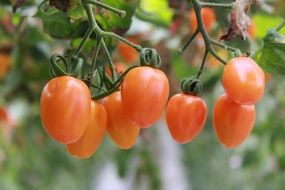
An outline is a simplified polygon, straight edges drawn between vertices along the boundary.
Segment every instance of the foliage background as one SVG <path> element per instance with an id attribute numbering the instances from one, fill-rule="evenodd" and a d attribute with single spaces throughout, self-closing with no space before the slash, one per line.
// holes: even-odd
<path id="1" fill-rule="evenodd" d="M 174 142 L 169 135 L 163 118 L 151 129 L 143 130 L 136 146 L 128 151 L 124 151 L 117 149 L 107 136 L 100 148 L 92 158 L 87 160 L 76 160 L 67 153 L 64 147 L 51 140 L 43 130 L 39 115 L 39 97 L 44 84 L 51 78 L 48 71 L 49 56 L 54 52 L 62 52 L 75 48 L 78 44 L 87 27 L 86 16 L 82 10 L 73 2 L 74 7 L 69 8 L 69 12 L 63 12 L 53 7 L 43 11 L 37 9 L 40 2 L 31 0 L 24 1 L 20 5 L 12 1 L 0 0 L 0 50 L 8 53 L 11 59 L 10 69 L 0 83 L 0 100 L 1 106 L 6 108 L 16 122 L 9 134 L 5 132 L 6 124 L 1 121 L 0 148 L 0 188 L 7 190 L 34 189 L 183 189 L 243 189 L 247 190 L 260 189 L 283 189 L 285 185 L 285 116 L 285 98 L 284 94 L 285 82 L 282 75 L 274 73 L 267 85 L 264 98 L 257 106 L 257 120 L 253 131 L 247 141 L 237 149 L 228 150 L 218 143 L 211 124 L 212 109 L 216 98 L 223 93 L 220 81 L 222 67 L 211 56 L 207 61 L 208 67 L 202 78 L 205 90 L 203 96 L 207 103 L 209 112 L 207 123 L 203 131 L 195 141 L 186 145 L 179 145 Z M 183 13 L 183 17 L 179 17 L 182 23 L 173 32 L 168 29 L 177 14 L 177 9 L 173 9 L 173 1 L 159 0 L 152 0 L 133 1 L 129 4 L 125 1 L 106 0 L 105 2 L 121 8 L 127 10 L 128 15 L 124 20 L 107 12 L 99 13 L 96 18 L 103 28 L 122 35 L 128 31 L 127 36 L 137 36 L 141 44 L 157 48 L 162 58 L 163 64 L 162 68 L 167 74 L 172 84 L 172 94 L 179 91 L 179 80 L 195 73 L 203 53 L 201 44 L 197 41 L 189 47 L 182 57 L 177 54 L 177 49 L 189 36 L 191 32 L 187 19 L 187 12 Z M 256 39 L 243 41 L 236 39 L 227 43 L 248 50 L 258 50 L 262 43 L 262 39 L 270 28 L 274 28 L 281 22 L 285 7 L 281 0 L 275 0 L 271 5 L 263 4 L 254 7 L 251 12 L 253 21 L 256 25 Z M 227 28 L 227 15 L 222 11 L 217 10 L 217 24 L 211 35 L 217 39 Z M 110 40 L 109 48 L 113 50 L 114 60 L 121 61 L 114 42 Z M 95 42 L 91 39 L 86 43 L 85 52 L 93 48 Z M 138 4 L 143 11 L 132 16 Z M 285 51 L 284 44 L 281 48 L 283 59 L 280 63 L 284 64 Z M 229 59 L 231 55 L 219 50 L 219 54 Z M 267 54 L 266 60 L 272 60 L 272 54 Z M 11 3 L 16 11 L 12 14 Z"/>

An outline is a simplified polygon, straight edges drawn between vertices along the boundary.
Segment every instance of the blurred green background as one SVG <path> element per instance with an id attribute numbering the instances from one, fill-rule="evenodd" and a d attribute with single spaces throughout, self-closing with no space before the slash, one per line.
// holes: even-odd
<path id="1" fill-rule="evenodd" d="M 249 138 L 238 148 L 231 150 L 226 149 L 218 142 L 212 127 L 212 108 L 217 97 L 223 93 L 220 79 L 223 66 L 212 57 L 208 57 L 206 70 L 202 77 L 204 92 L 202 96 L 206 101 L 209 112 L 206 126 L 197 139 L 187 145 L 178 145 L 170 136 L 163 117 L 156 125 L 149 129 L 143 129 L 135 147 L 129 150 L 119 150 L 107 135 L 98 151 L 89 160 L 78 160 L 69 155 L 63 146 L 53 141 L 44 131 L 39 117 L 39 99 L 43 86 L 51 77 L 48 70 L 49 57 L 52 53 L 69 51 L 75 48 L 87 27 L 86 16 L 75 0 L 70 2 L 74 5 L 66 12 L 45 4 L 43 10 L 37 10 L 41 1 L 29 0 L 18 1 L 0 0 L 0 143 L 0 189 L 7 190 L 60 190 L 97 189 L 101 190 L 153 189 L 182 190 L 186 189 L 201 190 L 207 189 L 280 190 L 285 188 L 285 82 L 282 72 L 269 74 L 264 97 L 256 107 L 257 113 L 255 126 Z M 186 1 L 164 0 L 138 0 L 128 4 L 128 1 L 106 0 L 106 2 L 126 9 L 129 14 L 125 19 L 110 15 L 107 20 L 105 11 L 96 17 L 102 28 L 133 37 L 145 46 L 155 47 L 161 55 L 163 64 L 162 69 L 169 78 L 171 86 L 171 95 L 179 91 L 179 81 L 185 77 L 195 74 L 203 55 L 203 44 L 195 40 L 182 56 L 177 54 L 177 50 L 189 37 L 191 33 L 187 14 L 191 8 Z M 273 0 L 268 3 L 261 1 L 251 8 L 252 22 L 256 25 L 255 36 L 243 41 L 236 39 L 226 42 L 245 51 L 258 51 L 262 46 L 262 40 L 268 30 L 277 26 L 281 23 L 285 8 L 283 0 Z M 217 20 L 215 26 L 210 35 L 217 40 L 227 29 L 228 11 L 216 10 Z M 110 42 L 109 46 L 115 61 L 124 61 L 117 51 L 116 44 Z M 278 41 L 282 51 L 283 61 L 279 64 L 285 64 L 285 39 Z M 225 51 L 217 49 L 220 56 L 228 60 L 232 56 Z M 94 47 L 94 42 L 91 37 L 85 48 L 85 53 Z M 91 55 L 87 53 L 83 55 L 87 58 Z"/>

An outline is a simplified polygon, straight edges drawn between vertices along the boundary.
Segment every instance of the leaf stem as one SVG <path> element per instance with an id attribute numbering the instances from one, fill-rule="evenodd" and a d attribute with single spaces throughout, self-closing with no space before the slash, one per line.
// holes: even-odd
<path id="1" fill-rule="evenodd" d="M 195 31 L 186 43 L 178 50 L 181 55 L 185 50 L 191 43 L 195 38 L 198 34 L 199 32 L 199 31 L 197 28 Z"/>
<path id="2" fill-rule="evenodd" d="M 218 3 L 204 2 L 200 2 L 201 7 L 217 8 L 224 8 L 233 9 L 235 7 L 235 3 Z"/>
<path id="3" fill-rule="evenodd" d="M 224 50 L 229 50 L 233 52 L 237 51 L 239 49 L 229 46 L 227 46 L 227 45 L 212 39 L 210 39 L 210 40 L 212 44 L 220 47 L 226 49 Z"/>
<path id="4" fill-rule="evenodd" d="M 126 12 L 123 10 L 118 9 L 104 3 L 97 0 L 87 0 L 86 3 L 98 6 L 105 9 L 110 11 L 120 16 L 120 17 L 124 17 L 126 16 Z"/>

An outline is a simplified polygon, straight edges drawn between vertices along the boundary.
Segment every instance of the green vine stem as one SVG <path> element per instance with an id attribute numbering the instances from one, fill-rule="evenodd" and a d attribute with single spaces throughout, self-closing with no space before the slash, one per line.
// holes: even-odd
<path id="1" fill-rule="evenodd" d="M 285 28 L 285 19 L 283 19 L 282 23 L 278 26 L 276 28 L 277 31 L 279 31 L 283 29 L 284 26 Z"/>
<path id="2" fill-rule="evenodd" d="M 189 3 L 192 4 L 193 8 L 194 9 L 198 25 L 198 27 L 187 42 L 179 49 L 179 53 L 182 54 L 183 52 L 191 43 L 199 33 L 202 35 L 205 45 L 205 49 L 206 49 L 205 53 L 204 58 L 206 57 L 208 53 L 212 54 L 215 58 L 221 62 L 221 63 L 226 64 L 226 61 L 218 55 L 215 51 L 212 46 L 213 45 L 220 47 L 233 52 L 237 51 L 239 49 L 232 47 L 228 46 L 220 42 L 214 40 L 210 38 L 206 30 L 203 22 L 201 13 L 201 9 L 205 7 L 220 7 L 233 9 L 235 7 L 235 3 L 224 4 L 220 3 L 216 3 L 202 2 L 198 0 L 188 0 Z M 203 61 L 201 64 L 202 72 L 205 63 Z M 201 75 L 200 73 L 199 76 Z"/>
<path id="3" fill-rule="evenodd" d="M 92 4 L 100 7 L 110 11 L 120 16 L 120 17 L 124 17 L 126 16 L 126 12 L 124 10 L 120 10 L 108 5 L 97 0 L 88 0 L 87 2 L 88 4 Z"/>
<path id="4" fill-rule="evenodd" d="M 214 8 L 212 7 L 217 8 L 226 8 L 233 9 L 235 7 L 235 3 L 234 2 L 232 3 L 216 3 L 204 2 L 200 2 L 201 7 L 207 7 Z"/>

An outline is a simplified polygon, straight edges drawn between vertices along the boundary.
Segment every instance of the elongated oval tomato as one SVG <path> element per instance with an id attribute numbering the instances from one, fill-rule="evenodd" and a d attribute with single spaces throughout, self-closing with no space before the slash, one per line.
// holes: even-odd
<path id="1" fill-rule="evenodd" d="M 41 119 L 44 127 L 48 134 L 54 139 L 59 142 L 64 144 L 68 144 L 73 143 L 79 140 L 83 134 L 85 130 L 89 119 L 91 108 L 91 97 L 90 92 L 86 84 L 80 80 L 72 77 L 66 76 L 60 76 L 62 77 L 57 77 L 49 81 L 45 86 L 42 92 L 40 102 L 40 109 Z"/>
<path id="2" fill-rule="evenodd" d="M 174 139 L 178 142 L 183 144 L 192 141 L 196 137 L 197 137 L 203 128 L 206 120 L 207 114 L 207 108 L 205 102 L 199 97 L 185 94 L 181 93 L 182 94 L 177 94 L 170 99 L 167 106 L 166 111 L 166 119 L 167 123 L 170 133 Z"/>
<path id="3" fill-rule="evenodd" d="M 169 93 L 169 84 L 168 80 L 166 76 L 162 71 L 147 66 L 143 66 L 132 69 L 126 76 L 122 85 L 122 91 L 121 89 L 122 96 L 122 100 L 125 112 L 130 119 L 142 127 L 148 127 L 155 123 L 160 117 L 166 105 L 168 99 Z"/>
<path id="4" fill-rule="evenodd" d="M 213 125 L 217 136 L 219 140 L 225 147 L 230 148 L 234 148 L 238 146 L 245 141 L 249 134 L 253 128 L 255 120 L 255 109 L 254 105 L 241 105 L 234 102 L 230 99 L 228 95 L 225 94 L 218 98 L 217 102 L 215 103 L 213 117 Z"/>
<path id="5" fill-rule="evenodd" d="M 104 106 L 94 101 L 91 101 L 91 112 L 87 126 L 85 131 L 83 135 L 80 139 L 80 140 L 74 143 L 70 144 L 67 145 L 67 148 L 70 154 L 78 158 L 88 158 L 94 154 L 100 145 L 103 138 L 106 130 L 107 120 L 107 114 Z"/>
<path id="6" fill-rule="evenodd" d="M 213 28 L 215 24 L 216 18 L 216 16 L 214 10 L 210 8 L 205 8 L 201 9 L 201 14 L 204 25 L 207 32 L 210 32 Z M 195 12 L 193 9 L 189 12 L 189 23 L 192 30 L 193 31 L 195 31 L 196 30 L 198 26 L 196 17 Z"/>
<path id="7" fill-rule="evenodd" d="M 131 148 L 135 144 L 139 134 L 140 128 L 137 124 L 135 124 L 126 116 L 124 111 L 121 97 L 121 93 L 118 91 L 105 98 L 102 102 L 106 109 L 107 113 L 107 133 L 120 149 L 127 149 Z"/>
<path id="8" fill-rule="evenodd" d="M 254 104 L 258 102 L 262 97 L 264 92 L 265 84 L 265 76 L 263 71 L 255 62 L 255 61 L 248 57 L 236 57 L 231 60 L 225 67 L 223 72 L 222 81 L 223 86 L 226 92 L 233 101 L 240 104 Z"/>

